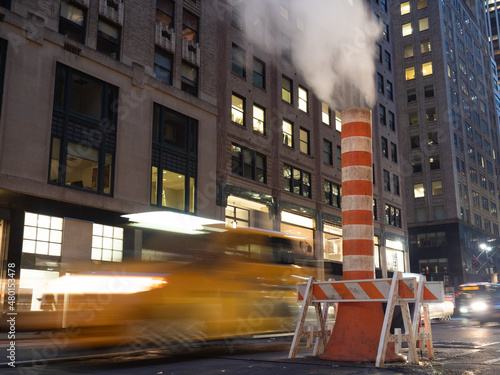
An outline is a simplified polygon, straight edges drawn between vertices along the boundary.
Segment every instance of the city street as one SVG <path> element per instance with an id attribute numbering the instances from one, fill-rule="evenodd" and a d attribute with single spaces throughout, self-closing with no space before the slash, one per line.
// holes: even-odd
<path id="1" fill-rule="evenodd" d="M 455 319 L 445 322 L 436 322 L 432 324 L 436 359 L 432 361 L 427 360 L 425 351 L 419 354 L 421 362 L 420 366 L 401 363 L 386 364 L 383 369 L 376 369 L 373 363 L 328 362 L 311 356 L 313 350 L 305 347 L 304 341 L 296 359 L 287 359 L 291 337 L 258 338 L 212 343 L 196 348 L 192 347 L 186 352 L 179 354 L 161 347 L 133 352 L 124 348 L 121 354 L 106 353 L 102 351 L 83 351 L 77 352 L 57 351 L 53 343 L 51 348 L 50 342 L 18 341 L 18 358 L 24 357 L 25 361 L 17 363 L 17 368 L 9 368 L 2 358 L 2 374 L 103 374 L 152 374 L 156 375 L 177 374 L 271 374 L 275 375 L 286 374 L 390 374 L 407 373 L 430 374 L 498 374 L 500 370 L 500 325 L 491 324 L 481 327 L 473 323 L 463 324 L 461 320 Z M 28 359 L 30 353 L 34 355 L 35 361 L 30 365 Z M 53 358 L 56 351 L 59 357 Z M 65 359 L 61 356 L 70 356 Z"/>

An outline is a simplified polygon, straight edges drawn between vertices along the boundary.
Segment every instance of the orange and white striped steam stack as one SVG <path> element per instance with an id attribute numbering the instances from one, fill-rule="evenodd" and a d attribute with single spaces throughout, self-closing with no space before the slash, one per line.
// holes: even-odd
<path id="1" fill-rule="evenodd" d="M 342 218 L 343 274 L 344 280 L 363 280 L 375 278 L 374 265 L 373 191 L 373 163 L 371 110 L 363 108 L 352 108 L 342 111 L 341 147 L 342 151 Z M 319 357 L 326 360 L 345 361 L 375 362 L 384 318 L 384 311 L 381 303 L 373 302 L 355 302 L 353 303 L 339 303 L 338 313 L 332 334 L 325 350 Z M 402 358 L 394 352 L 393 347 L 389 346 L 386 353 L 386 362 L 398 361 Z"/>

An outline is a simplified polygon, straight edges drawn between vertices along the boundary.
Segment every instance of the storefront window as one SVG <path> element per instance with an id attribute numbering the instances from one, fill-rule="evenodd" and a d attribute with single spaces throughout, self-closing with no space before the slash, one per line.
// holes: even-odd
<path id="1" fill-rule="evenodd" d="M 91 260 L 106 261 L 121 262 L 123 253 L 123 228 L 97 224 L 93 223 L 92 242 L 92 251 Z"/>
<path id="2" fill-rule="evenodd" d="M 343 262 L 342 247 L 342 228 L 328 223 L 324 223 L 323 230 L 324 260 L 330 260 L 339 262 Z"/>
<path id="3" fill-rule="evenodd" d="M 307 217 L 283 211 L 281 214 L 281 232 L 295 236 L 300 237 L 298 248 L 294 249 L 297 254 L 303 256 L 314 257 L 314 219 Z"/>
<path id="4" fill-rule="evenodd" d="M 387 239 L 385 245 L 386 243 L 386 248 L 387 270 L 390 271 L 398 271 L 405 272 L 404 261 L 404 257 L 403 244 L 399 241 L 395 241 Z"/>

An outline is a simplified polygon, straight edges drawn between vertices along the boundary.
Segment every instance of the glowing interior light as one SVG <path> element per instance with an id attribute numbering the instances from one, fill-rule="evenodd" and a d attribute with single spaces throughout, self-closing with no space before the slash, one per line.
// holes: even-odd
<path id="1" fill-rule="evenodd" d="M 221 224 L 225 224 L 225 222 L 201 217 L 168 211 L 155 211 L 151 212 L 147 212 L 123 215 L 121 216 L 130 220 L 130 225 L 138 227 L 190 234 L 204 233 L 202 231 L 206 225 Z"/>
<path id="2" fill-rule="evenodd" d="M 166 279 L 160 277 L 138 276 L 124 276 L 102 275 L 67 275 L 51 281 L 47 283 L 44 293 L 53 294 L 103 294 L 129 294 L 147 291 L 153 289 L 161 287 L 167 283 Z"/>

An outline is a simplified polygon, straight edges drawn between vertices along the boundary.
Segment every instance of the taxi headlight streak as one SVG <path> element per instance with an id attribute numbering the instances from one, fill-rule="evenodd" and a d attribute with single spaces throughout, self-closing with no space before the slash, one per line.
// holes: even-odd
<path id="1" fill-rule="evenodd" d="M 471 304 L 471 310 L 476 311 L 484 311 L 488 309 L 488 306 L 485 302 L 481 301 L 477 301 L 472 303 Z"/>

